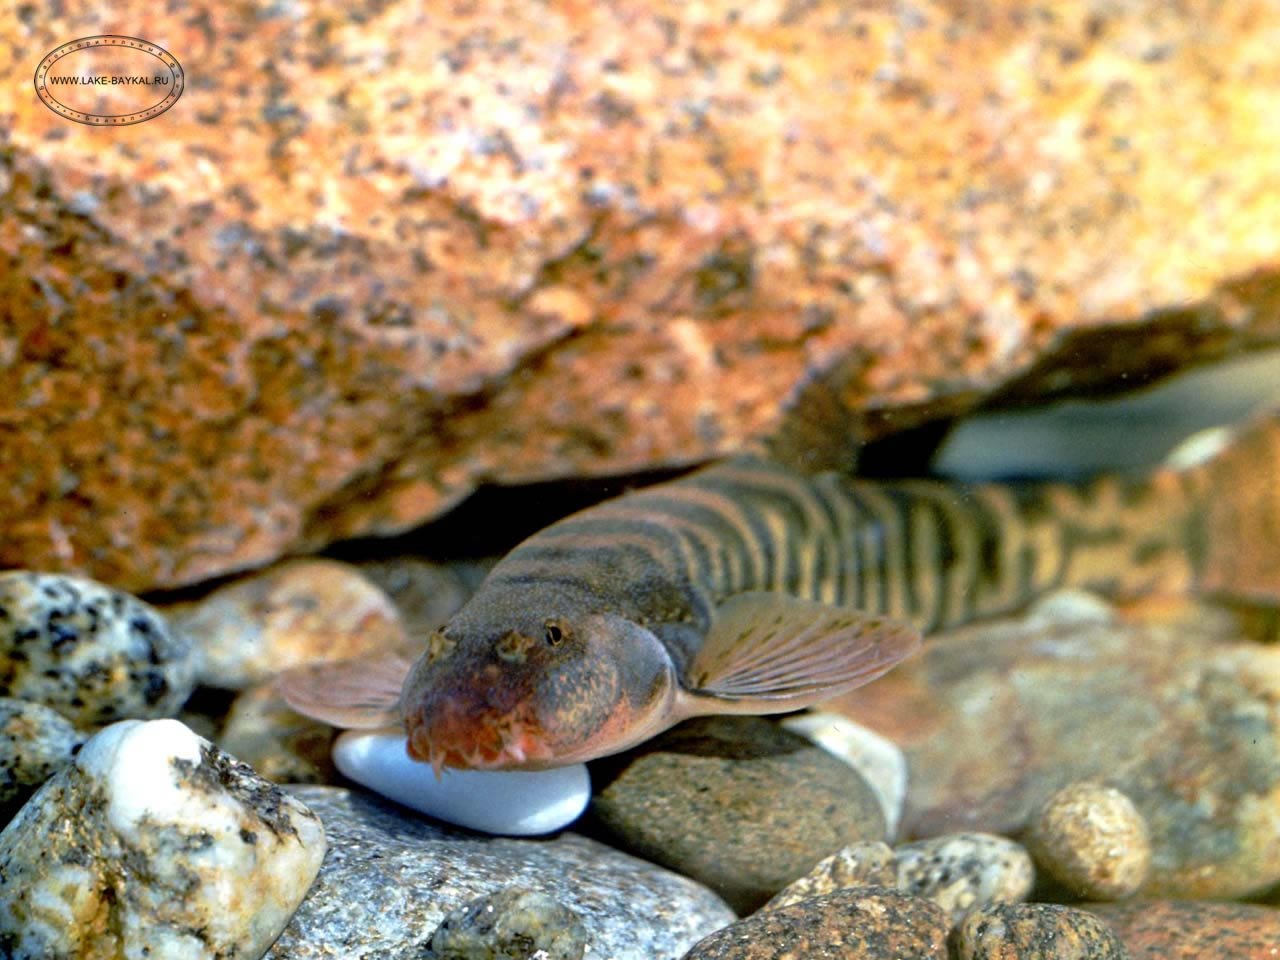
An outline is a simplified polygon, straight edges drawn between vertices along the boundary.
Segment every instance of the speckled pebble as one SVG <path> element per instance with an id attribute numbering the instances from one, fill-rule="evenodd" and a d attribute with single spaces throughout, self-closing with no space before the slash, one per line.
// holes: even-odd
<path id="1" fill-rule="evenodd" d="M 1075 896 L 1093 900 L 1119 900 L 1134 894 L 1146 879 L 1151 860 L 1151 848 L 1146 821 L 1126 794 L 1097 782 L 1081 781 L 1054 792 L 1033 818 L 1026 839 L 1027 846 L 1036 862 Z"/>
<path id="2" fill-rule="evenodd" d="M 703 937 L 736 919 L 721 899 L 693 881 L 570 832 L 539 840 L 479 836 L 448 828 L 369 793 L 333 787 L 299 786 L 291 790 L 323 819 L 331 850 L 307 899 L 267 956 L 267 960 L 335 960 L 360 957 L 382 960 L 419 957 L 444 917 L 481 897 L 512 886 L 536 889 L 576 913 L 586 930 L 589 960 L 675 960 Z"/>
<path id="3" fill-rule="evenodd" d="M 0 815 L 11 809 L 18 799 L 44 782 L 60 769 L 70 763 L 75 752 L 85 737 L 57 712 L 40 704 L 9 698 L 0 698 Z"/>
<path id="4" fill-rule="evenodd" d="M 592 765 L 593 795 L 591 810 L 595 822 L 606 829 L 610 841 L 645 858 L 662 863 L 713 888 L 742 914 L 759 907 L 781 888 L 805 874 L 816 862 L 855 841 L 885 839 L 885 823 L 875 793 L 855 770 L 807 740 L 780 728 L 776 722 L 760 717 L 723 717 L 692 720 L 621 756 Z"/>
<path id="5" fill-rule="evenodd" d="M 480 898 L 449 913 L 432 936 L 423 960 L 531 960 L 581 960 L 587 945 L 585 928 L 576 913 L 546 894 L 530 888 L 509 887 Z"/>
<path id="6" fill-rule="evenodd" d="M 774 909 L 847 888 L 870 885 L 894 887 L 897 881 L 897 869 L 893 850 L 888 844 L 876 841 L 854 843 L 817 863 L 807 874 L 785 887 L 761 908 Z"/>
<path id="7" fill-rule="evenodd" d="M 79 727 L 97 727 L 122 718 L 160 718 L 174 715 L 193 690 L 195 667 L 191 646 L 154 608 L 132 596 L 87 579 L 65 575 L 19 571 L 0 574 L 0 695 L 35 701 L 53 708 Z"/>
<path id="8" fill-rule="evenodd" d="M 948 924 L 944 911 L 932 902 L 883 887 L 868 886 L 842 890 L 777 909 L 760 912 L 710 935 L 688 952 L 682 960 L 794 960 L 801 957 L 816 960 L 946 960 Z"/>
<path id="9" fill-rule="evenodd" d="M 198 602 L 177 605 L 165 611 L 175 625 L 195 640 L 203 654 L 200 681 L 207 686 L 236 689 L 266 682 L 282 670 L 310 662 L 338 660 L 381 651 L 405 644 L 405 634 L 397 609 L 386 594 L 351 565 L 328 559 L 304 559 L 289 561 L 225 585 Z"/>
<path id="10" fill-rule="evenodd" d="M 1130 955 L 1121 941 L 1104 922 L 1088 912 L 1055 904 L 1027 903 L 1023 904 L 995 904 L 974 912 L 961 923 L 955 934 L 957 960 L 1129 960 Z M 1225 960 L 1227 955 L 1217 955 Z"/>
<path id="11" fill-rule="evenodd" d="M 270 683 L 245 690 L 234 700 L 216 739 L 220 747 L 252 767 L 264 778 L 276 783 L 314 783 L 331 782 L 337 774 L 329 754 L 335 733 L 333 728 L 302 716 L 289 708 Z"/>
<path id="12" fill-rule="evenodd" d="M 87 741 L 73 762 L 41 787 L 0 835 L 0 945 L 7 960 L 82 960 L 86 958 L 150 958 L 154 960 L 215 960 L 259 957 L 278 935 L 306 893 L 326 851 L 321 823 L 307 808 L 174 720 L 129 721 L 113 724 Z"/>
<path id="13" fill-rule="evenodd" d="M 931 899 L 949 912 L 953 923 L 958 923 L 971 912 L 993 903 L 1021 901 L 1030 892 L 1034 879 L 1034 870 L 1030 856 L 1020 844 L 1000 836 L 981 833 L 959 833 L 936 837 L 899 846 L 895 850 L 900 890 Z"/>
<path id="14" fill-rule="evenodd" d="M 1089 904 L 1082 908 L 1101 917 L 1124 942 L 1133 960 L 1274 960 L 1280 956 L 1280 909 L 1250 904 L 1200 901 L 1135 901 L 1125 903 Z"/>
<path id="15" fill-rule="evenodd" d="M 901 819 L 907 790 L 908 769 L 905 755 L 895 743 L 865 727 L 837 714 L 821 712 L 809 712 L 782 719 L 783 728 L 807 738 L 849 764 L 860 773 L 875 792 L 886 820 L 886 836 L 891 839 L 896 836 Z"/>

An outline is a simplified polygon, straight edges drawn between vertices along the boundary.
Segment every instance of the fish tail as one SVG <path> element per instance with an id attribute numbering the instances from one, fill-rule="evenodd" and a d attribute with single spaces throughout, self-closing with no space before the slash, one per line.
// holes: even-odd
<path id="1" fill-rule="evenodd" d="M 1186 463 L 1175 463 L 1167 470 L 1191 490 L 1189 551 L 1196 591 L 1210 597 L 1269 606 L 1280 605 L 1280 411 L 1271 411 L 1236 430 L 1208 432 L 1193 439 L 1192 446 L 1200 445 L 1199 456 L 1186 456 L 1188 444 L 1180 450 Z"/>

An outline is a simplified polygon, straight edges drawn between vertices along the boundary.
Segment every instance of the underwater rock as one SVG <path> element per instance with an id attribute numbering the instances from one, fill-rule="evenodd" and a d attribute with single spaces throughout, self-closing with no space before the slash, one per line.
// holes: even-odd
<path id="1" fill-rule="evenodd" d="M 174 720 L 128 721 L 103 729 L 85 744 L 73 763 L 44 784 L 0 835 L 0 943 L 11 960 L 78 960 L 85 957 L 257 958 L 271 944 L 305 895 L 326 851 L 321 822 L 304 806 Z"/>
<path id="2" fill-rule="evenodd" d="M 353 566 L 324 558 L 290 561 L 222 586 L 198 602 L 178 605 L 164 611 L 176 628 L 190 637 L 202 653 L 200 681 L 207 686 L 238 689 L 265 682 L 287 668 L 314 662 L 340 660 L 368 653 L 376 653 L 403 646 L 407 639 L 396 608 L 386 594 Z"/>
<path id="3" fill-rule="evenodd" d="M 762 717 L 722 717 L 691 720 L 622 755 L 591 764 L 595 791 L 591 804 L 591 817 L 623 848 L 705 883 L 741 913 L 755 909 L 823 858 L 858 840 L 884 840 L 886 827 L 875 792 L 856 771 L 818 746 Z"/>
<path id="4" fill-rule="evenodd" d="M 1019 399 L 1135 376 L 1278 338 L 1274 297 L 1280 230 L 1271 182 L 1278 159 L 1266 109 L 1278 99 L 1267 0 L 1184 8 L 1150 0 L 1121 4 L 1053 0 L 1032 17 L 1021 0 L 967 6 L 921 0 L 906 11 L 880 4 L 759 7 L 668 4 L 641 18 L 630 7 L 436 7 L 386 0 L 351 18 L 324 4 L 261 18 L 236 5 L 199 2 L 174 9 L 128 0 L 31 15 L 30 4 L 0 6 L 0 29 L 32 52 L 0 65 L 0 116 L 19 116 L 0 152 L 2 297 L 13 320 L 0 342 L 14 384 L 1 401 L 0 462 L 14 464 L 0 502 L 0 564 L 75 568 L 129 589 L 190 584 L 346 537 L 404 530 L 446 510 L 482 481 L 517 482 L 682 464 L 731 452 L 777 425 L 781 407 L 815 371 L 834 369 L 857 434 L 873 435 L 963 411 L 1028 371 Z M 71 38 L 110 33 L 116 23 L 144 23 L 203 85 L 164 117 L 166 137 L 139 123 L 104 150 L 96 132 L 44 109 L 30 93 L 31 60 Z M 246 92 L 237 78 L 283 58 L 293 66 Z M 211 35 L 241 38 L 233 51 L 188 34 L 193 17 Z"/>
<path id="5" fill-rule="evenodd" d="M 592 957 L 616 960 L 676 960 L 697 940 L 735 920 L 733 913 L 714 894 L 692 881 L 573 833 L 537 840 L 479 836 L 445 828 L 369 794 L 339 788 L 303 786 L 290 791 L 323 818 L 331 850 L 310 893 L 282 935 L 266 956 L 267 960 L 329 960 L 335 956 L 404 957 L 421 954 L 443 920 L 454 911 L 512 885 L 538 891 L 580 916 Z"/>
<path id="6" fill-rule="evenodd" d="M 895 740 L 907 754 L 910 773 L 904 830 L 926 836 L 959 827 L 1009 835 L 1020 835 L 1050 794 L 1076 780 L 1098 780 L 1125 792 L 1147 823 L 1152 851 L 1150 873 L 1142 891 L 1145 897 L 1232 898 L 1260 891 L 1280 881 L 1280 649 L 1235 641 L 1228 617 L 1186 618 L 1175 624 L 1045 620 L 1041 615 L 958 630 L 880 680 L 839 700 L 839 711 Z"/>
<path id="7" fill-rule="evenodd" d="M 345 776 L 399 803 L 452 824 L 487 833 L 514 836 L 527 836 L 555 832 L 576 820 L 585 809 L 592 793 L 586 765 L 580 763 L 538 771 L 496 771 L 444 769 L 438 776 L 429 764 L 411 759 L 406 752 L 406 735 L 348 730 L 339 736 L 333 747 L 334 764 Z"/>
<path id="8" fill-rule="evenodd" d="M 1056 904 L 1027 903 L 988 905 L 968 916 L 958 927 L 956 933 L 956 960 L 1131 960 L 1125 946 L 1107 924 L 1091 913 Z"/>
<path id="9" fill-rule="evenodd" d="M 843 889 L 861 886 L 881 886 L 894 887 L 897 883 L 897 868 L 893 850 L 887 843 L 876 841 L 866 841 L 850 845 L 820 861 L 805 875 L 783 888 L 760 909 L 765 910 L 786 906 Z"/>
<path id="10" fill-rule="evenodd" d="M 897 745 L 873 731 L 837 714 L 820 712 L 808 712 L 784 718 L 779 724 L 786 730 L 804 736 L 846 762 L 859 772 L 876 793 L 886 824 L 886 835 L 890 840 L 896 836 L 901 819 L 907 786 L 907 765 L 905 756 Z"/>
<path id="11" fill-rule="evenodd" d="M 0 574 L 0 695 L 44 703 L 81 728 L 92 728 L 123 718 L 160 718 L 175 714 L 194 689 L 195 657 L 190 643 L 151 606 L 130 595 L 87 579 L 59 574 L 13 571 Z"/>
<path id="12" fill-rule="evenodd" d="M 820 957 L 824 960 L 947 960 L 946 940 L 949 926 L 944 912 L 933 902 L 881 887 L 868 886 L 842 890 L 759 913 L 728 926 L 699 942 L 682 960 L 784 960 L 801 957 Z"/>
<path id="13" fill-rule="evenodd" d="M 1280 944 L 1280 910 L 1251 904 L 1193 901 L 1155 901 L 1135 900 L 1125 903 L 1088 904 L 1081 908 L 1102 918 L 1124 943 L 1133 960 L 1206 960 L 1213 957 L 1234 960 L 1273 960 Z"/>
<path id="14" fill-rule="evenodd" d="M 429 562 L 419 557 L 400 555 L 383 559 L 362 561 L 355 566 L 361 574 L 382 589 L 397 607 L 407 636 L 417 638 L 425 637 L 438 628 L 468 600 L 497 559 L 481 562 L 459 561 L 446 564 Z"/>
<path id="15" fill-rule="evenodd" d="M 40 704 L 11 698 L 0 698 L 0 815 L 11 808 L 26 793 L 39 786 L 60 769 L 71 762 L 75 751 L 86 737 L 57 712 Z M 7 820 L 7 816 L 0 817 L 0 826 Z"/>
<path id="16" fill-rule="evenodd" d="M 319 783 L 333 781 L 336 772 L 331 757 L 331 748 L 337 733 L 333 728 L 292 711 L 270 683 L 244 690 L 234 699 L 215 739 L 221 748 L 250 766 L 264 778 L 276 783 Z"/>
<path id="17" fill-rule="evenodd" d="M 1146 823 L 1131 801 L 1123 792 L 1099 783 L 1085 781 L 1069 785 L 1054 793 L 1033 817 L 1025 841 L 1035 861 L 1076 897 L 1101 901 L 1122 899 L 1135 893 L 1145 882 L 1150 865 L 1151 851 Z"/>
<path id="18" fill-rule="evenodd" d="M 898 846 L 894 850 L 898 889 L 933 901 L 947 911 L 953 924 L 959 923 L 964 917 L 976 910 L 994 903 L 1013 902 L 1024 900 L 1034 883 L 1034 871 L 1031 859 L 1022 846 L 1004 837 L 978 833 L 959 833 L 934 837 Z"/>
<path id="19" fill-rule="evenodd" d="M 577 914 L 545 894 L 531 888 L 509 887 L 477 899 L 451 912 L 434 932 L 422 960 L 510 960 L 535 957 L 539 960 L 581 960 L 587 945 L 585 929 Z"/>

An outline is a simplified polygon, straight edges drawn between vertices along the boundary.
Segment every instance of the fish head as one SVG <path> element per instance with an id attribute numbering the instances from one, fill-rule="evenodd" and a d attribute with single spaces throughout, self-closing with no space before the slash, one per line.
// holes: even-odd
<path id="1" fill-rule="evenodd" d="M 532 617 L 527 611 L 498 622 L 476 623 L 474 618 L 456 618 L 430 638 L 427 650 L 406 677 L 401 699 L 410 755 L 440 770 L 445 766 L 467 769 L 542 769 L 592 759 L 625 749 L 668 726 L 678 685 L 670 656 L 652 631 L 621 616 L 596 612 Z"/>

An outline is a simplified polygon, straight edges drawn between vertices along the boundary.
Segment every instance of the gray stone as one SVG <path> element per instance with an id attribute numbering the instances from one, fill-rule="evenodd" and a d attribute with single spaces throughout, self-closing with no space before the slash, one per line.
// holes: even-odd
<path id="1" fill-rule="evenodd" d="M 437 926 L 453 911 L 512 884 L 540 892 L 580 915 L 587 937 L 586 960 L 656 960 L 680 957 L 696 940 L 733 921 L 734 915 L 712 892 L 689 880 L 570 832 L 545 840 L 486 837 L 444 827 L 369 794 L 333 787 L 301 786 L 290 789 L 323 819 L 330 846 L 329 855 L 309 895 L 267 957 L 271 960 L 324 960 L 358 956 L 365 960 L 400 960 L 424 952 Z"/>
<path id="2" fill-rule="evenodd" d="M 869 885 L 895 887 L 897 882 L 897 866 L 893 850 L 885 842 L 867 841 L 852 844 L 819 862 L 805 875 L 785 887 L 760 909 L 774 909 L 849 888 Z"/>
<path id="3" fill-rule="evenodd" d="M 621 847 L 696 879 L 720 893 L 739 913 L 754 910 L 825 857 L 856 841 L 885 839 L 885 822 L 877 795 L 858 772 L 823 749 L 761 717 L 722 717 L 693 720 L 676 728 L 625 755 L 593 765 L 592 816 Z"/>
<path id="4" fill-rule="evenodd" d="M 108 726 L 87 742 L 70 765 L 57 774 L 34 795 L 0 835 L 0 955 L 9 960 L 83 960 L 87 958 L 148 958 L 152 960 L 257 960 L 276 937 L 302 899 L 324 856 L 324 835 L 319 820 L 304 807 L 175 720 L 127 721 Z"/>
<path id="5" fill-rule="evenodd" d="M 122 718 L 158 718 L 175 715 L 194 687 L 195 664 L 190 645 L 154 608 L 132 596 L 87 579 L 65 575 L 17 571 L 0 574 L 0 695 L 43 703 L 80 727 L 97 727 Z"/>
<path id="6" fill-rule="evenodd" d="M 9 698 L 0 698 L 0 812 L 13 809 L 16 802 L 69 763 L 84 738 L 61 714 L 40 704 Z"/>
<path id="7" fill-rule="evenodd" d="M 933 900 L 949 913 L 954 924 L 975 910 L 992 903 L 1020 901 L 1026 897 L 1033 885 L 1034 871 L 1030 856 L 1022 846 L 1004 837 L 979 833 L 963 833 L 939 836 L 899 846 L 894 850 L 898 873 L 897 887 L 901 890 Z"/>
<path id="8" fill-rule="evenodd" d="M 1129 960 L 1130 955 L 1123 943 L 1102 920 L 1090 913 L 1056 903 L 993 904 L 974 912 L 956 929 L 955 940 L 957 960 Z"/>
<path id="9" fill-rule="evenodd" d="M 509 887 L 478 899 L 451 912 L 433 934 L 423 960 L 526 960 L 535 956 L 540 960 L 581 960 L 586 950 L 586 931 L 576 913 L 545 894 L 528 888 Z"/>

